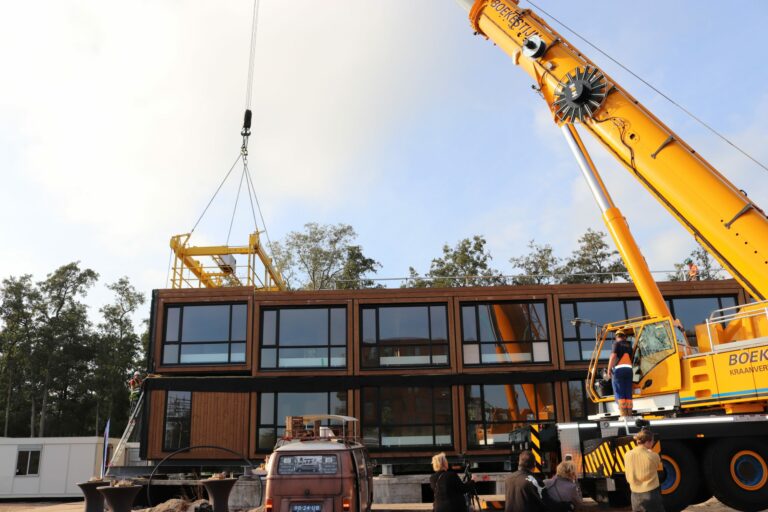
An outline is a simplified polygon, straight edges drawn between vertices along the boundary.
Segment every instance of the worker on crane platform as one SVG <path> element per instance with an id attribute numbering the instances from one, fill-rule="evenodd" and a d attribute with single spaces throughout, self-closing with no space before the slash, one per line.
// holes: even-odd
<path id="1" fill-rule="evenodd" d="M 628 339 L 624 330 L 618 330 L 615 334 L 615 339 L 608 365 L 608 375 L 612 380 L 614 396 L 618 406 L 620 415 L 625 418 L 632 415 L 633 404 L 632 399 L 632 346 Z"/>

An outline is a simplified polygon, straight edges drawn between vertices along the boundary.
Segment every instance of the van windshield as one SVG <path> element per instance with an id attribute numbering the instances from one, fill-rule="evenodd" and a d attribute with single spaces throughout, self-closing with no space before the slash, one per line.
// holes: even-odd
<path id="1" fill-rule="evenodd" d="M 278 464 L 278 474 L 284 475 L 295 474 L 336 474 L 338 471 L 338 460 L 336 455 L 331 454 L 329 455 L 284 455 L 280 457 Z"/>

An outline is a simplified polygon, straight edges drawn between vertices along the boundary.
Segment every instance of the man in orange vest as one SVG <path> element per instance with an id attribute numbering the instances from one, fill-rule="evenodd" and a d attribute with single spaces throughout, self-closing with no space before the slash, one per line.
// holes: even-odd
<path id="1" fill-rule="evenodd" d="M 699 270 L 697 266 L 691 259 L 686 259 L 686 263 L 688 266 L 688 272 L 687 276 L 689 281 L 694 281 L 699 280 Z"/>

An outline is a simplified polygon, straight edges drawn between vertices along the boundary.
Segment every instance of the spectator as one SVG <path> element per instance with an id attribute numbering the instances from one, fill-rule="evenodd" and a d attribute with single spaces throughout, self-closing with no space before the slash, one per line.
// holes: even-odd
<path id="1" fill-rule="evenodd" d="M 457 474 L 449 468 L 448 462 L 445 453 L 439 453 L 432 458 L 432 467 L 435 472 L 430 478 L 430 486 L 434 494 L 433 511 L 438 512 L 467 512 L 467 506 L 464 495 L 474 489 L 474 481 L 463 483 Z"/>
<path id="2" fill-rule="evenodd" d="M 544 488 L 548 497 L 552 502 L 571 505 L 568 507 L 562 507 L 561 510 L 568 509 L 573 510 L 582 504 L 582 499 L 580 487 L 577 483 L 577 476 L 575 464 L 571 461 L 564 461 L 557 465 L 556 474 L 553 478 L 544 480 Z M 556 508 L 550 505 L 550 509 Z"/>
<path id="3" fill-rule="evenodd" d="M 657 469 L 660 465 L 660 456 L 651 450 L 654 443 L 654 437 L 651 431 L 647 429 L 643 429 L 633 437 L 637 445 L 625 455 L 625 476 L 630 486 L 632 510 L 636 512 L 664 512 Z"/>
<path id="4" fill-rule="evenodd" d="M 687 280 L 691 281 L 695 281 L 699 280 L 699 271 L 698 267 L 691 259 L 687 259 L 685 263 L 688 265 Z"/>
<path id="5" fill-rule="evenodd" d="M 546 512 L 547 510 L 541 496 L 541 489 L 537 481 L 532 472 L 535 467 L 535 462 L 532 453 L 528 450 L 521 452 L 518 461 L 518 471 L 513 473 L 505 479 L 505 512 Z"/>

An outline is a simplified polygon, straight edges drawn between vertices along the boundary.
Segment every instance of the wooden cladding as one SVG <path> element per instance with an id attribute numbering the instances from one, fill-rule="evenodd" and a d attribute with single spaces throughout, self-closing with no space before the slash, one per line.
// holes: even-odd
<path id="1" fill-rule="evenodd" d="M 231 450 L 246 457 L 249 455 L 249 438 L 250 394 L 246 392 L 205 392 L 197 391 L 192 393 L 192 400 L 190 426 L 190 446 L 211 445 Z M 155 390 L 150 392 L 148 446 L 147 455 L 149 459 L 161 459 L 171 452 L 163 450 L 163 444 L 165 424 L 165 415 L 166 391 Z M 219 459 L 223 460 L 238 459 L 239 457 L 226 451 L 213 448 L 201 448 L 178 454 L 173 459 Z"/>

